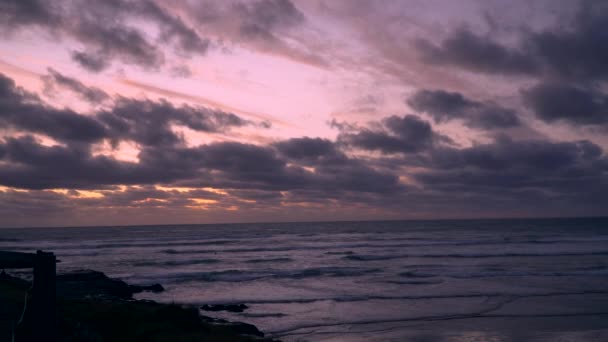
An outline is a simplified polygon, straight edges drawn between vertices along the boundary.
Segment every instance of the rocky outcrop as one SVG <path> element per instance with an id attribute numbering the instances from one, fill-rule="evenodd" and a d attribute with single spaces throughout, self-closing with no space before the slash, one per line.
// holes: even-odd
<path id="1" fill-rule="evenodd" d="M 129 285 L 124 281 L 107 277 L 104 273 L 91 270 L 82 270 L 58 275 L 56 279 L 58 297 L 67 298 L 74 298 L 78 299 L 85 298 L 112 299 L 124 299 L 122 300 L 132 299 L 132 294 L 144 291 L 162 292 L 165 289 L 159 284 L 144 286 Z"/>
<path id="2" fill-rule="evenodd" d="M 138 286 L 129 285 L 121 280 L 109 278 L 100 271 L 84 270 L 58 275 L 56 279 L 57 300 L 58 333 L 61 341 L 106 342 L 126 342 L 160 340 L 165 341 L 206 341 L 279 342 L 274 339 L 265 337 L 263 332 L 253 325 L 241 322 L 234 322 L 200 315 L 198 308 L 191 306 L 181 306 L 170 304 L 162 304 L 147 300 L 132 300 L 133 293 L 144 291 L 163 291 L 162 285 Z M 17 335 L 21 341 L 38 341 L 32 336 L 36 328 L 26 314 L 25 322 L 18 327 Z M 0 284 L 16 284 L 23 288 L 29 288 L 30 283 L 0 272 Z M 212 305 L 212 311 L 226 310 L 240 313 L 248 307 L 243 304 Z M 21 291 L 15 300 L 21 304 L 23 299 Z"/>
<path id="3" fill-rule="evenodd" d="M 257 327 L 251 324 L 240 322 L 233 322 L 222 319 L 214 318 L 206 316 L 200 316 L 202 321 L 204 322 L 213 324 L 217 326 L 223 326 L 238 334 L 247 335 L 251 336 L 264 337 L 264 333 L 260 331 Z"/>
<path id="4" fill-rule="evenodd" d="M 146 286 L 133 285 L 129 285 L 129 286 L 133 292 L 133 293 L 148 292 L 152 292 L 157 293 L 162 292 L 165 290 L 163 286 L 157 283 L 157 284 L 150 285 Z"/>

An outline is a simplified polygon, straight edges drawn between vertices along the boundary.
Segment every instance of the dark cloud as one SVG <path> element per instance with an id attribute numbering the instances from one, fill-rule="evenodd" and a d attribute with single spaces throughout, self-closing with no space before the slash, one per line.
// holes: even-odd
<path id="1" fill-rule="evenodd" d="M 398 136 L 406 140 L 414 142 L 426 142 L 431 140 L 433 136 L 432 126 L 426 121 L 422 120 L 418 117 L 413 115 L 407 115 L 402 117 L 395 116 L 391 116 L 383 120 L 385 127 Z"/>
<path id="2" fill-rule="evenodd" d="M 524 44 L 529 44 L 537 58 L 542 61 L 544 68 L 554 75 L 571 79 L 585 80 L 589 79 L 593 80 L 604 79 L 608 78 L 608 66 L 605 62 L 608 58 L 608 36 L 605 31 L 608 21 L 608 3 L 601 1 L 581 1 L 579 10 L 575 15 L 571 23 L 562 24 L 557 28 L 537 33 L 531 33 L 526 39 Z"/>
<path id="3" fill-rule="evenodd" d="M 532 109 L 538 118 L 549 123 L 561 120 L 579 124 L 603 124 L 608 123 L 608 95 L 589 87 L 577 86 L 572 84 L 555 82 L 544 82 L 524 91 L 523 92 L 524 101 L 527 106 Z"/>
<path id="4" fill-rule="evenodd" d="M 608 24 L 608 4 L 600 1 L 580 1 L 578 10 L 568 20 L 560 19 L 559 25 L 538 31 L 526 30 L 520 34 L 518 43 L 511 45 L 500 44 L 493 36 L 483 36 L 466 29 L 461 29 L 451 34 L 437 46 L 425 40 L 418 44 L 428 63 L 449 64 L 472 71 L 493 74 L 497 73 L 530 76 L 540 80 L 537 85 L 522 92 L 525 104 L 532 109 L 539 119 L 549 123 L 561 120 L 572 124 L 587 125 L 602 125 L 607 122 L 608 96 L 600 85 L 608 80 L 608 37 L 605 33 L 605 29 Z M 510 115 L 504 111 L 494 112 L 498 122 L 507 123 L 511 122 Z"/>
<path id="5" fill-rule="evenodd" d="M 33 0 L 3 0 L 0 4 L 0 22 L 4 23 L 5 29 L 14 29 L 26 25 L 35 25 L 48 26 L 57 24 L 60 20 L 55 13 L 57 11 L 56 6 L 45 1 Z"/>
<path id="6" fill-rule="evenodd" d="M 57 87 L 63 88 L 71 91 L 77 94 L 86 101 L 92 103 L 99 103 L 109 99 L 109 95 L 101 89 L 93 87 L 88 87 L 78 80 L 64 75 L 49 67 L 48 71 L 48 75 L 43 76 L 43 80 L 45 84 L 45 92 L 51 93 L 51 94 L 57 91 Z"/>
<path id="7" fill-rule="evenodd" d="M 387 193 L 401 190 L 397 176 L 391 173 L 378 171 L 356 159 L 349 158 L 342 154 L 334 158 L 320 159 L 315 161 L 298 159 L 288 159 L 276 154 L 274 150 L 268 147 L 259 146 L 236 143 L 218 143 L 201 147 L 199 151 L 204 167 L 211 170 L 214 174 L 213 186 L 230 189 L 239 189 L 287 191 L 302 191 L 313 192 L 322 199 L 329 192 L 358 192 Z M 313 171 L 302 168 L 300 164 L 312 167 Z M 295 143 L 287 141 L 283 146 Z M 199 187 L 202 183 L 193 183 Z"/>
<path id="8" fill-rule="evenodd" d="M 99 72 L 109 67 L 110 63 L 106 55 L 102 53 L 100 54 L 81 51 L 73 51 L 71 55 L 72 59 L 83 67 L 83 68 L 93 72 Z"/>
<path id="9" fill-rule="evenodd" d="M 375 150 L 385 153 L 414 153 L 426 150 L 437 144 L 448 141 L 450 139 L 434 132 L 429 122 L 422 120 L 416 116 L 412 115 L 407 115 L 403 117 L 393 116 L 387 118 L 382 121 L 383 129 L 376 129 L 364 128 L 355 133 L 349 132 L 341 132 L 338 138 L 339 142 L 346 145 L 366 150 Z"/>
<path id="10" fill-rule="evenodd" d="M 338 151 L 334 143 L 327 139 L 303 137 L 304 138 L 294 138 L 277 143 L 276 146 L 279 151 L 288 158 L 298 160 L 317 160 L 321 158 L 333 157 L 342 153 Z"/>
<path id="11" fill-rule="evenodd" d="M 76 53 L 77 61 L 85 60 L 86 64 L 80 64 L 84 67 L 94 66 L 94 68 L 88 70 L 96 71 L 96 67 L 109 65 L 109 61 L 117 59 L 124 63 L 138 65 L 146 68 L 155 69 L 164 63 L 164 56 L 163 52 L 146 38 L 144 33 L 138 29 L 121 24 L 109 25 L 94 21 L 84 21 L 79 23 L 72 33 L 78 40 L 87 45 L 88 49 L 85 52 L 81 51 Z M 96 61 L 105 61 L 97 64 Z"/>
<path id="12" fill-rule="evenodd" d="M 341 163 L 331 162 L 318 165 L 315 169 L 315 178 L 319 181 L 320 189 L 318 190 L 323 190 L 320 198 L 328 196 L 328 192 L 334 192 L 333 197 L 342 195 L 346 197 L 344 192 L 357 192 L 383 194 L 385 195 L 399 193 L 405 191 L 405 186 L 399 183 L 399 177 L 391 171 L 381 171 L 377 170 L 367 163 L 356 159 L 344 159 Z M 307 191 L 312 188 L 306 188 Z"/>
<path id="13" fill-rule="evenodd" d="M 41 29 L 60 39 L 67 38 L 76 40 L 83 47 L 71 51 L 73 61 L 92 72 L 99 72 L 111 66 L 114 61 L 137 65 L 147 69 L 160 69 L 167 59 L 165 52 L 172 51 L 183 57 L 205 54 L 212 45 L 225 46 L 226 42 L 244 43 L 268 53 L 279 54 L 297 61 L 319 66 L 327 66 L 327 61 L 305 48 L 297 48 L 281 37 L 288 31 L 306 22 L 304 14 L 289 0 L 261 0 L 250 2 L 233 1 L 220 4 L 206 2 L 193 5 L 183 3 L 176 5 L 182 8 L 184 17 L 176 15 L 165 3 L 149 0 L 134 1 L 120 0 L 89 2 L 84 0 L 66 1 L 47 1 L 27 0 L 23 1 L 5 1 L 0 4 L 2 10 L 0 27 L 3 31 L 13 33 L 26 29 Z M 207 37 L 203 37 L 200 32 L 188 23 L 188 18 L 199 23 L 206 33 L 212 35 L 214 41 Z M 141 20 L 155 30 L 143 30 Z"/>
<path id="14" fill-rule="evenodd" d="M 572 80 L 599 80 L 608 78 L 608 67 L 605 62 L 608 57 L 608 37 L 605 33 L 605 28 L 608 24 L 608 4 L 601 1 L 580 1 L 579 9 L 568 22 L 561 18 L 558 25 L 538 32 L 527 30 L 521 33 L 518 43 L 509 45 L 498 42 L 494 36 L 477 34 L 466 28 L 457 29 L 437 45 L 421 38 L 417 44 L 425 60 L 430 63 L 452 65 L 477 72 L 520 75 L 529 76 L 555 77 Z"/>
<path id="15" fill-rule="evenodd" d="M 515 141 L 505 136 L 497 138 L 494 143 L 476 145 L 468 148 L 460 149 L 447 148 L 434 150 L 432 154 L 433 168 L 446 169 L 466 169 L 470 167 L 500 171 L 504 171 L 512 168 L 519 169 L 547 171 L 561 169 L 598 160 L 602 154 L 602 148 L 586 140 L 574 142 L 552 142 L 541 140 L 533 140 Z"/>
<path id="16" fill-rule="evenodd" d="M 151 146 L 172 145 L 184 142 L 183 137 L 172 130 L 171 124 L 181 125 L 200 132 L 220 132 L 232 127 L 244 126 L 251 123 L 231 113 L 226 113 L 199 107 L 184 105 L 177 107 L 166 101 L 162 100 L 157 102 L 146 100 L 137 100 L 125 98 L 118 98 L 109 110 L 102 111 L 97 114 L 98 119 L 109 128 L 111 138 L 115 140 L 131 140 L 143 145 Z"/>
<path id="17" fill-rule="evenodd" d="M 61 141 L 72 142 L 93 143 L 108 139 L 115 145 L 120 141 L 133 141 L 144 146 L 170 146 L 184 143 L 184 138 L 173 130 L 172 125 L 181 125 L 200 132 L 223 132 L 232 127 L 240 127 L 252 123 L 233 114 L 201 107 L 195 107 L 187 105 L 176 106 L 164 100 L 156 101 L 131 99 L 120 97 L 113 101 L 111 105 L 89 115 L 80 114 L 69 109 L 56 109 L 45 104 L 36 96 L 16 86 L 12 80 L 0 74 L 0 121 L 3 125 L 21 131 L 46 135 Z M 90 88 L 76 80 L 65 77 L 52 71 L 47 81 L 67 87 L 87 98 L 104 98 L 105 93 L 95 88 Z"/>
<path id="18" fill-rule="evenodd" d="M 159 37 L 161 41 L 173 43 L 182 53 L 195 53 L 202 54 L 206 53 L 209 47 L 210 43 L 209 39 L 201 37 L 193 28 L 186 25 L 180 17 L 172 16 L 168 12 L 153 1 L 144 1 L 135 4 L 131 3 L 134 12 L 139 14 L 158 23 L 161 29 Z"/>
<path id="19" fill-rule="evenodd" d="M 235 41 L 248 44 L 265 53 L 278 54 L 296 61 L 320 67 L 328 67 L 330 62 L 311 47 L 302 46 L 298 47 L 292 43 L 293 39 L 285 39 L 293 29 L 303 24 L 306 20 L 304 15 L 290 0 L 260 0 L 251 2 L 236 2 L 229 10 L 234 12 L 238 26 L 238 31 L 232 34 Z"/>
<path id="20" fill-rule="evenodd" d="M 177 107 L 165 101 L 136 100 L 118 97 L 108 106 L 88 116 L 68 110 L 57 110 L 46 105 L 37 97 L 16 86 L 12 80 L 2 76 L 0 80 L 0 103 L 3 107 L 1 119 L 4 124 L 26 133 L 37 133 L 49 136 L 61 141 L 62 145 L 46 146 L 32 136 L 6 137 L 0 144 L 0 184 L 16 188 L 33 189 L 65 188 L 70 189 L 97 189 L 120 185 L 138 185 L 171 184 L 179 186 L 213 187 L 243 191 L 304 191 L 317 193 L 321 199 L 329 191 L 336 193 L 360 192 L 369 193 L 388 193 L 401 189 L 397 176 L 389 172 L 379 171 L 360 160 L 347 157 L 336 144 L 328 140 L 315 138 L 300 138 L 287 140 L 268 146 L 226 142 L 186 148 L 184 138 L 172 129 L 173 124 L 204 132 L 216 132 L 248 124 L 236 115 L 185 105 Z M 93 143 L 104 141 L 135 141 L 141 148 L 137 162 L 128 162 L 93 153 Z M 429 129 L 410 118 L 401 119 L 394 118 L 387 121 L 387 127 L 399 135 L 418 134 L 416 128 Z M 77 81 L 51 71 L 48 81 L 62 85 L 83 94 L 91 94 L 92 89 Z"/>
<path id="21" fill-rule="evenodd" d="M 311 178 L 315 182 L 320 184 L 322 190 L 341 191 L 352 191 L 374 193 L 388 193 L 403 190 L 403 186 L 399 184 L 398 177 L 391 172 L 381 172 L 362 160 L 351 158 L 341 151 L 336 143 L 326 139 L 305 137 L 301 138 L 294 138 L 274 144 L 280 154 L 284 156 L 290 163 L 314 168 L 314 173 Z M 305 189 L 314 190 L 314 186 Z"/>
<path id="22" fill-rule="evenodd" d="M 522 124 L 518 116 L 514 110 L 495 105 L 486 105 L 478 108 L 476 112 L 465 120 L 465 124 L 472 127 L 488 130 L 500 128 L 509 128 L 521 126 Z"/>
<path id="23" fill-rule="evenodd" d="M 132 184 L 136 178 L 142 177 L 144 180 L 147 176 L 138 171 L 136 165 L 131 163 L 123 163 L 103 156 L 93 157 L 88 149 L 75 146 L 64 147 L 60 146 L 47 147 L 40 144 L 32 137 L 6 138 L 2 146 L 6 152 L 4 156 L 5 165 L 0 168 L 0 176 L 3 185 L 19 188 L 34 189 L 57 188 L 78 188 L 83 189 L 103 187 L 104 185 L 113 184 L 117 179 L 126 184 Z"/>
<path id="24" fill-rule="evenodd" d="M 232 44 L 251 49 L 267 54 L 276 55 L 301 63 L 325 68 L 330 65 L 330 60 L 322 55 L 317 41 L 310 41 L 311 35 L 301 35 L 302 31 L 298 31 L 306 22 L 306 16 L 290 0 L 260 0 L 248 1 L 233 0 L 220 2 L 200 2 L 184 3 L 191 18 L 218 38 L 216 42 L 219 46 L 230 50 Z"/>
<path id="25" fill-rule="evenodd" d="M 5 125 L 25 133 L 37 133 L 49 136 L 61 141 L 63 145 L 47 146 L 31 136 L 7 137 L 0 141 L 0 184 L 16 188 L 35 189 L 63 188 L 72 189 L 96 189 L 119 185 L 147 185 L 162 184 L 256 191 L 312 191 L 321 194 L 328 191 L 377 193 L 394 191 L 400 188 L 397 177 L 391 173 L 378 171 L 359 160 L 347 157 L 333 142 L 324 139 L 302 138 L 293 139 L 266 146 L 226 142 L 187 148 L 183 137 L 172 129 L 173 125 L 184 126 L 200 132 L 217 132 L 250 123 L 233 114 L 184 105 L 178 107 L 166 101 L 137 100 L 119 97 L 113 100 L 110 105 L 90 115 L 84 115 L 68 110 L 57 110 L 46 105 L 37 97 L 17 87 L 11 79 L 0 77 L 0 103 L 2 107 L 0 119 Z M 137 162 L 120 161 L 110 157 L 93 153 L 93 145 L 107 139 L 115 144 L 121 141 L 134 141 L 141 147 Z M 90 94 L 92 90 L 79 82 L 51 71 L 47 82 L 59 83 L 82 94 Z M 400 121 L 389 120 L 387 125 L 400 134 L 405 129 Z"/>
<path id="26" fill-rule="evenodd" d="M 469 100 L 459 93 L 451 92 L 440 90 L 431 90 L 424 89 L 416 91 L 406 102 L 414 109 L 421 112 L 425 112 L 431 116 L 436 122 L 441 122 L 448 121 L 455 118 L 462 118 L 466 116 L 466 112 L 477 106 L 477 103 Z"/>
<path id="27" fill-rule="evenodd" d="M 492 103 L 484 103 L 468 99 L 459 93 L 440 90 L 432 90 L 422 89 L 413 94 L 406 102 L 415 110 L 429 114 L 433 118 L 435 122 L 445 122 L 454 119 L 463 119 L 466 126 L 489 130 L 494 129 L 516 127 L 522 125 L 515 111 Z"/>
<path id="28" fill-rule="evenodd" d="M 284 197 L 282 193 L 277 191 L 253 190 L 240 190 L 236 189 L 229 192 L 234 197 L 246 200 L 260 201 L 266 204 L 272 203 L 273 204 L 278 204 Z"/>
<path id="29" fill-rule="evenodd" d="M 176 105 L 169 102 L 115 97 L 50 68 L 43 78 L 48 93 L 70 91 L 92 105 L 89 114 L 51 106 L 35 95 L 20 88 L 10 79 L 0 75 L 0 128 L 9 134 L 0 138 L 0 185 L 29 191 L 0 190 L 0 215 L 9 216 L 56 213 L 89 214 L 96 210 L 145 213 L 185 213 L 193 207 L 250 209 L 259 212 L 285 213 L 295 207 L 328 212 L 337 208 L 371 208 L 370 212 L 389 211 L 400 216 L 404 209 L 436 215 L 512 214 L 524 212 L 557 214 L 602 213 L 608 205 L 608 160 L 601 147 L 587 140 L 562 142 L 543 140 L 517 140 L 486 131 L 484 137 L 493 141 L 461 147 L 434 129 L 431 123 L 415 115 L 391 116 L 365 126 L 331 121 L 339 131 L 337 140 L 311 137 L 301 137 L 257 145 L 238 142 L 219 142 L 190 146 L 179 129 L 185 128 L 203 133 L 221 133 L 248 125 L 270 128 L 268 124 L 250 122 L 233 114 L 189 105 Z M 214 43 L 224 46 L 226 40 L 259 51 L 319 66 L 330 64 L 316 52 L 307 49 L 318 43 L 296 34 L 308 18 L 289 0 L 263 0 L 195 5 L 178 3 L 181 18 L 165 2 L 113 0 L 101 1 L 0 1 L 0 30 L 13 35 L 26 30 L 76 42 L 71 57 L 87 70 L 99 72 L 118 62 L 154 69 L 162 67 L 171 52 L 183 57 L 205 53 Z M 560 22 L 560 26 L 538 31 L 519 31 L 517 41 L 503 41 L 494 35 L 498 28 L 487 34 L 464 28 L 453 30 L 442 41 L 418 40 L 417 45 L 426 63 L 490 74 L 531 76 L 537 84 L 522 91 L 524 104 L 545 122 L 565 121 L 583 125 L 607 124 L 608 99 L 603 88 L 608 72 L 605 32 L 608 19 L 605 3 L 586 1 L 570 22 Z M 436 123 L 459 120 L 466 126 L 490 131 L 523 126 L 517 112 L 492 101 L 469 98 L 461 93 L 421 88 L 406 101 L 418 114 L 427 115 Z M 117 147 L 121 141 L 136 144 L 138 161 L 126 161 L 98 153 L 102 142 Z M 378 37 L 391 61 L 409 60 L 406 53 L 390 55 L 396 40 Z M 191 75 L 180 63 L 170 63 L 176 76 Z M 356 103 L 368 108 L 378 100 L 369 96 Z M 211 41 L 189 24 L 193 22 L 218 41 Z M 84 190 L 98 190 L 100 198 L 86 198 Z M 53 137 L 53 143 L 39 136 Z M 55 193 L 57 187 L 68 191 Z"/>
<path id="30" fill-rule="evenodd" d="M 287 184 L 298 181 L 296 177 L 292 177 L 292 171 L 297 171 L 287 168 L 285 160 L 279 158 L 271 149 L 254 145 L 237 143 L 217 143 L 205 147 L 203 157 L 205 167 L 223 172 L 227 181 L 234 182 L 242 182 L 262 184 L 269 186 L 275 186 L 282 187 Z"/>
<path id="31" fill-rule="evenodd" d="M 286 29 L 301 24 L 305 19 L 304 15 L 288 0 L 261 0 L 250 3 L 237 3 L 234 7 L 242 20 L 240 28 L 241 33 L 245 36 L 270 40 L 274 40 L 274 31 L 280 29 Z"/>
<path id="32" fill-rule="evenodd" d="M 186 25 L 181 18 L 174 16 L 153 1 L 140 1 L 136 2 L 119 0 L 94 2 L 80 1 L 44 1 L 28 0 L 26 1 L 5 1 L 1 5 L 3 19 L 0 24 L 3 30 L 12 32 L 26 28 L 39 28 L 50 32 L 61 39 L 65 36 L 76 40 L 85 47 L 72 52 L 72 58 L 84 68 L 94 72 L 98 72 L 110 66 L 113 60 L 118 60 L 124 63 L 155 69 L 163 65 L 165 58 L 162 47 L 151 40 L 144 31 L 134 26 L 137 19 L 146 19 L 147 23 L 157 26 L 159 33 L 158 40 L 164 44 L 170 44 L 177 52 L 187 55 L 191 53 L 205 54 L 209 45 L 209 40 L 200 36 L 194 29 Z"/>
<path id="33" fill-rule="evenodd" d="M 35 95 L 31 94 L 16 86 L 12 80 L 0 74 L 0 122 L 3 126 L 25 131 L 47 135 L 55 139 L 71 141 L 90 142 L 98 141 L 106 136 L 107 132 L 103 125 L 91 117 L 79 114 L 68 109 L 60 110 L 49 107 L 40 101 Z"/>
<path id="34" fill-rule="evenodd" d="M 76 201 L 82 206 L 113 208 L 154 208 L 162 211 L 201 206 L 195 199 L 214 200 L 207 205 L 219 207 L 255 208 L 262 210 L 281 205 L 308 203 L 315 205 L 369 206 L 384 210 L 400 210 L 402 203 L 408 203 L 408 210 L 443 210 L 453 214 L 456 207 L 466 213 L 519 211 L 526 206 L 533 205 L 548 211 L 566 208 L 568 203 L 579 212 L 596 212 L 606 201 L 603 195 L 608 188 L 608 160 L 600 147 L 588 141 L 554 142 L 539 140 L 516 141 L 503 136 L 492 142 L 463 148 L 436 142 L 410 153 L 389 159 L 362 158 L 346 155 L 342 149 L 345 145 L 325 139 L 304 137 L 290 139 L 263 146 L 231 142 L 222 142 L 192 147 L 158 141 L 156 145 L 143 145 L 136 162 L 127 162 L 100 155 L 94 155 L 88 145 L 45 146 L 31 137 L 6 138 L 0 144 L 0 185 L 33 190 L 30 197 L 4 192 L 1 196 L 24 202 L 54 198 L 58 210 L 67 210 Z M 424 140 L 437 133 L 427 129 L 426 122 L 415 117 L 389 117 L 382 122 L 382 129 L 373 132 L 401 141 L 398 151 L 403 151 L 403 139 L 409 136 Z M 66 196 L 78 196 L 78 189 L 101 189 L 105 197 L 67 200 Z M 37 189 L 65 188 L 75 190 L 63 196 L 39 193 Z M 177 191 L 156 189 L 158 183 L 166 186 L 195 187 L 199 190 Z M 414 184 L 406 186 L 400 182 L 397 172 L 413 180 Z M 404 172 L 401 167 L 407 164 L 415 158 L 415 171 Z M 373 131 L 369 128 L 360 128 L 358 132 L 352 126 L 348 134 L 355 135 Z M 573 205 L 582 201 L 593 201 L 593 205 L 585 207 Z M 201 189 L 206 187 L 223 189 L 223 194 Z M 119 185 L 128 185 L 121 192 L 115 188 Z M 5 205 L 1 210 L 10 211 L 12 207 Z"/>
<path id="35" fill-rule="evenodd" d="M 440 43 L 436 45 L 426 40 L 420 39 L 416 45 L 422 54 L 422 57 L 427 63 L 453 65 L 474 71 L 490 73 L 519 74 L 524 75 L 538 72 L 539 66 L 537 62 L 530 53 L 522 48 L 510 48 L 493 41 L 491 37 L 482 36 L 474 33 L 467 29 L 464 28 L 457 30 Z"/>
<path id="36" fill-rule="evenodd" d="M 288 165 L 290 160 L 281 158 L 272 148 L 238 143 L 217 143 L 191 148 L 180 147 L 144 148 L 140 154 L 138 163 L 120 161 L 104 156 L 92 156 L 90 149 L 79 146 L 43 146 L 31 137 L 7 138 L 0 146 L 3 163 L 0 167 L 0 184 L 16 188 L 35 189 L 63 188 L 74 189 L 97 189 L 114 185 L 139 185 L 170 184 L 178 186 L 213 187 L 243 191 L 280 191 L 299 190 L 314 191 L 322 198 L 327 191 L 346 192 L 390 193 L 401 189 L 396 175 L 375 170 L 360 161 L 344 157 L 340 162 L 318 162 L 313 173 L 296 165 Z"/>
<path id="37" fill-rule="evenodd" d="M 600 147 L 588 141 L 564 142 L 555 143 L 537 140 L 517 141 L 502 138 L 493 143 L 474 146 L 460 150 L 448 149 L 438 150 L 433 153 L 432 163 L 427 170 L 412 175 L 422 186 L 448 198 L 461 198 L 470 201 L 483 200 L 478 203 L 480 212 L 487 212 L 491 208 L 498 211 L 515 210 L 537 214 L 546 210 L 554 215 L 561 212 L 598 213 L 608 204 L 605 193 L 608 189 L 607 160 Z"/>

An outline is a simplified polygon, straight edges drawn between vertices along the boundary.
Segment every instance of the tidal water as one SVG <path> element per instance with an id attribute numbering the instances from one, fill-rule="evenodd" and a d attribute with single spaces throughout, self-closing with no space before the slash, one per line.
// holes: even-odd
<path id="1" fill-rule="evenodd" d="M 282 223 L 66 228 L 0 229 L 0 250 L 31 251 L 42 249 L 55 252 L 61 261 L 58 265 L 59 272 L 81 269 L 95 269 L 133 284 L 161 283 L 167 290 L 162 293 L 144 293 L 137 297 L 163 302 L 192 304 L 243 303 L 251 307 L 243 313 L 201 312 L 206 315 L 254 324 L 269 335 L 289 341 L 608 341 L 608 218 L 580 219 L 395 221 L 377 222 Z"/>

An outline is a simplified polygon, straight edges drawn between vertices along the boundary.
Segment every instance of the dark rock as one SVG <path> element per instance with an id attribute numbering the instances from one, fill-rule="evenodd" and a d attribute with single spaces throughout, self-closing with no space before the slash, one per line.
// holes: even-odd
<path id="1" fill-rule="evenodd" d="M 163 286 L 160 284 L 152 284 L 154 285 L 144 286 L 142 287 L 144 291 L 158 292 L 162 292 L 165 290 Z"/>
<path id="2" fill-rule="evenodd" d="M 69 273 L 57 275 L 57 293 L 59 297 L 77 299 L 91 297 L 95 298 L 114 299 L 124 299 L 122 300 L 132 299 L 132 294 L 144 291 L 161 292 L 165 289 L 159 284 L 145 286 L 129 285 L 122 280 L 110 278 L 101 272 L 90 270 L 82 270 Z"/>
<path id="3" fill-rule="evenodd" d="M 0 281 L 10 284 L 20 289 L 28 289 L 31 285 L 31 283 L 23 279 L 10 275 L 3 270 L 0 273 Z"/>
<path id="4" fill-rule="evenodd" d="M 259 329 L 253 325 L 241 322 L 233 322 L 218 318 L 209 317 L 202 315 L 200 317 L 201 321 L 219 326 L 223 326 L 228 328 L 235 333 L 255 336 L 262 337 L 265 335 Z"/>
<path id="5" fill-rule="evenodd" d="M 224 319 L 211 317 L 203 315 L 199 315 L 200 318 L 202 322 L 215 324 L 216 323 L 225 324 L 230 322 Z"/>
<path id="6" fill-rule="evenodd" d="M 162 304 L 146 300 L 132 300 L 132 293 L 144 291 L 161 291 L 165 289 L 159 284 L 144 286 L 132 286 L 120 280 L 110 278 L 100 271 L 83 270 L 64 274 L 60 274 L 56 276 L 57 294 L 59 298 L 69 300 L 58 300 L 58 330 L 62 341 L 150 341 L 159 336 L 176 338 L 166 340 L 193 341 L 256 341 L 279 342 L 271 338 L 264 338 L 264 333 L 251 324 L 230 321 L 199 315 L 199 310 L 192 306 L 181 306 Z M 249 307 L 244 304 L 228 304 L 226 305 L 205 305 L 212 311 L 222 311 L 241 312 Z M 30 287 L 31 283 L 0 271 L 0 280 L 5 283 L 14 282 L 25 289 Z M 36 327 L 21 325 L 21 331 L 25 334 L 30 332 Z M 23 309 L 20 295 L 18 310 Z"/>
<path id="7" fill-rule="evenodd" d="M 89 270 L 84 270 L 63 274 L 57 275 L 57 293 L 59 297 L 68 298 L 85 298 L 89 297 L 113 299 L 131 299 L 134 292 L 128 284 L 123 281 L 116 279 L 111 279 L 101 272 Z"/>
<path id="8" fill-rule="evenodd" d="M 146 291 L 147 292 L 156 292 L 154 293 L 162 292 L 165 290 L 163 286 L 159 284 L 152 284 L 154 285 L 143 286 L 133 285 L 129 285 L 129 286 L 132 291 L 132 293 L 138 293 Z"/>
<path id="9" fill-rule="evenodd" d="M 262 337 L 264 336 L 264 333 L 260 331 L 257 327 L 251 324 L 244 323 L 240 322 L 233 322 L 229 324 L 232 330 L 237 333 L 241 334 L 257 336 Z"/>
<path id="10" fill-rule="evenodd" d="M 248 306 L 244 304 L 215 304 L 213 305 L 204 305 L 200 308 L 205 311 L 219 311 L 238 312 L 242 312 L 247 309 L 248 309 Z"/>

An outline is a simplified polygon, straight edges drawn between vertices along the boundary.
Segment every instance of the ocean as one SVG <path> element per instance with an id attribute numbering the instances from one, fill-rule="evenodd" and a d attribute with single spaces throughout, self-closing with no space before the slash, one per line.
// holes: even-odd
<path id="1" fill-rule="evenodd" d="M 285 341 L 501 341 L 608 341 L 608 218 L 583 218 L 579 219 L 534 219 L 277 223 L 109 227 L 0 229 L 0 250 L 31 252 L 40 249 L 55 252 L 60 260 L 58 272 L 92 268 L 132 284 L 162 284 L 167 290 L 161 293 L 141 293 L 137 298 L 169 303 L 197 304 L 244 303 L 250 307 L 242 313 L 200 312 L 205 315 L 253 324 L 269 335 Z"/>

